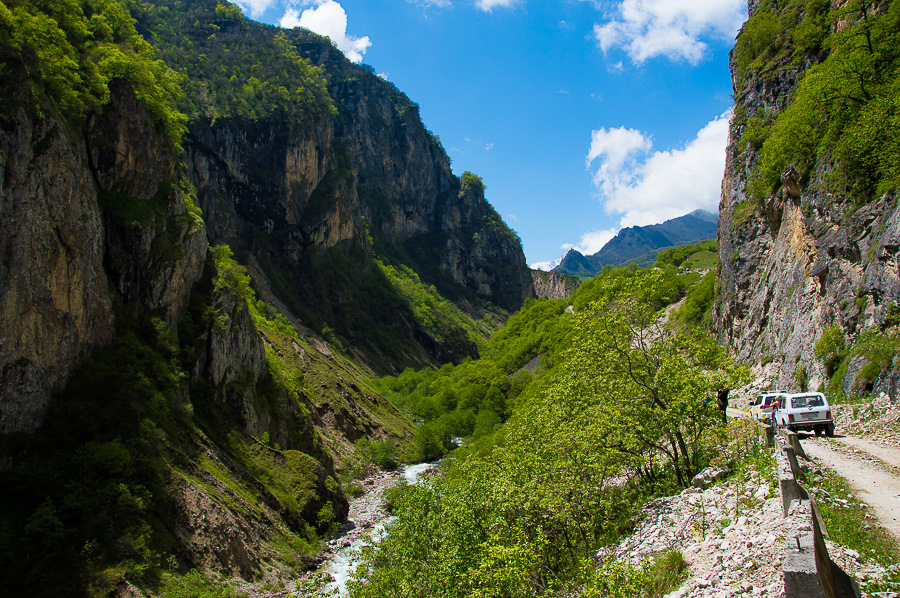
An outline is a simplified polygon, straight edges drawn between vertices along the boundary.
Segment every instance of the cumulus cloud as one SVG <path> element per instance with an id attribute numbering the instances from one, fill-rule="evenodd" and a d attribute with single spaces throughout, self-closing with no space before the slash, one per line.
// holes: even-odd
<path id="1" fill-rule="evenodd" d="M 347 16 L 343 7 L 334 0 L 317 0 L 312 7 L 302 11 L 289 7 L 279 21 L 279 25 L 284 28 L 303 27 L 321 35 L 329 37 L 351 62 L 360 63 L 366 51 L 372 44 L 368 36 L 358 38 L 347 35 Z M 260 3 L 267 0 L 254 0 Z"/>
<path id="2" fill-rule="evenodd" d="M 558 265 L 559 265 L 559 260 L 547 260 L 549 261 L 536 262 L 529 265 L 530 268 L 535 270 L 550 271 Z"/>
<path id="3" fill-rule="evenodd" d="M 587 160 L 588 168 L 594 168 L 593 179 L 607 213 L 621 215 L 620 223 L 623 227 L 658 223 L 700 209 L 716 211 L 718 204 L 725 163 L 725 154 L 731 110 L 702 127 L 694 139 L 679 149 L 651 152 L 652 142 L 648 137 L 632 129 L 619 128 L 594 130 Z"/>
<path id="4" fill-rule="evenodd" d="M 596 253 L 617 234 L 619 228 L 611 228 L 609 229 L 592 231 L 584 234 L 578 244 L 573 247 L 584 255 L 592 255 Z"/>
<path id="5" fill-rule="evenodd" d="M 585 163 L 589 168 L 594 161 L 600 159 L 600 165 L 594 174 L 594 183 L 600 185 L 620 185 L 627 182 L 635 170 L 635 162 L 638 157 L 652 148 L 652 141 L 642 133 L 634 129 L 618 128 L 609 129 L 602 128 L 592 132 L 590 149 Z"/>
<path id="6" fill-rule="evenodd" d="M 594 36 L 600 48 L 605 52 L 613 48 L 620 48 L 626 51 L 634 62 L 641 63 L 654 56 L 664 56 L 674 60 L 685 60 L 693 64 L 699 63 L 708 47 L 704 39 L 717 38 L 732 41 L 746 17 L 746 0 L 621 0 L 615 11 L 616 17 L 606 23 L 594 25 Z"/>
<path id="7" fill-rule="evenodd" d="M 496 7 L 509 7 L 515 4 L 518 0 L 476 0 L 476 7 L 481 10 L 487 12 L 491 12 Z"/>

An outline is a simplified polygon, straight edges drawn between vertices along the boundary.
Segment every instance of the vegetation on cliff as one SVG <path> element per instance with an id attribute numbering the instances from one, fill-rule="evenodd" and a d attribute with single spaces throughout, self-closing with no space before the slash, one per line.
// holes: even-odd
<path id="1" fill-rule="evenodd" d="M 136 31 L 133 19 L 124 2 L 109 0 L 66 1 L 49 3 L 30 0 L 6 0 L 0 3 L 0 48 L 4 61 L 0 71 L 0 113 L 6 113 L 14 108 L 21 99 L 20 86 L 24 83 L 29 91 L 27 100 L 32 111 L 40 114 L 46 101 L 67 118 L 75 121 L 93 112 L 101 112 L 110 99 L 109 82 L 120 77 L 128 82 L 173 145 L 178 146 L 186 127 L 186 117 L 175 107 L 180 95 L 180 77 L 155 55 L 153 48 Z"/>
<path id="2" fill-rule="evenodd" d="M 204 529 L 199 517 L 221 517 L 243 531 L 237 545 L 221 547 L 222 567 L 239 567 L 241 575 L 252 576 L 264 554 L 301 567 L 301 556 L 316 553 L 319 539 L 347 510 L 322 439 L 312 426 L 312 410 L 273 357 L 255 385 L 250 370 L 220 388 L 193 374 L 211 336 L 225 334 L 245 304 L 239 300 L 233 313 L 223 309 L 222 296 L 235 292 L 253 299 L 242 270 L 231 261 L 226 248 L 218 248 L 202 282 L 195 289 L 176 335 L 162 320 L 118 311 L 118 336 L 112 345 L 95 351 L 52 405 L 44 427 L 36 434 L 3 437 L 2 454 L 18 456 L 0 478 L 0 565 L 5 571 L 0 588 L 7 595 L 107 595 L 126 581 L 162 594 L 181 583 L 179 573 L 201 585 L 211 583 L 192 568 L 210 569 L 209 556 L 195 542 L 216 530 Z M 247 416 L 240 404 L 221 400 L 224 395 L 234 399 L 249 390 L 249 401 L 268 418 L 267 431 L 256 438 L 249 434 Z M 287 324 L 280 318 L 256 314 L 265 335 L 276 335 Z M 192 512 L 191 494 L 198 495 L 204 514 Z M 265 523 L 259 530 L 246 528 L 254 521 Z M 258 556 L 236 558 L 235 552 Z M 320 401 L 331 394 L 323 389 Z"/>
<path id="3" fill-rule="evenodd" d="M 155 0 L 151 2 L 129 0 L 129 6 L 137 21 L 139 30 L 157 50 L 166 63 L 185 77 L 180 107 L 193 120 L 202 119 L 208 122 L 223 118 L 237 118 L 250 121 L 268 117 L 275 113 L 301 122 L 311 117 L 336 114 L 328 92 L 325 72 L 300 56 L 295 47 L 298 38 L 315 35 L 292 30 L 273 32 L 272 28 L 245 21 L 238 5 L 214 0 L 203 0 L 186 3 L 173 0 Z"/>
<path id="4" fill-rule="evenodd" d="M 900 185 L 900 40 L 900 6 L 896 3 L 874 3 L 856 0 L 837 6 L 826 0 L 796 0 L 777 7 L 764 1 L 744 26 L 734 49 L 736 92 L 745 92 L 750 81 L 777 77 L 780 70 L 806 67 L 787 104 L 748 115 L 743 142 L 759 150 L 759 161 L 752 175 L 750 188 L 755 200 L 765 198 L 780 187 L 785 169 L 793 167 L 802 182 L 808 182 L 815 167 L 827 170 L 830 189 L 851 195 L 856 207 L 894 190 Z"/>

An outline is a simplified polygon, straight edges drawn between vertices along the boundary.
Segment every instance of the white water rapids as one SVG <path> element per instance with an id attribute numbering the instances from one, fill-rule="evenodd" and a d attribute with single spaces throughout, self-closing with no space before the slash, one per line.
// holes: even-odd
<path id="1" fill-rule="evenodd" d="M 326 569 L 332 579 L 326 587 L 328 595 L 347 596 L 347 582 L 350 578 L 354 570 L 360 563 L 358 556 L 360 549 L 382 538 L 385 532 L 385 525 L 394 518 L 389 516 L 372 527 L 370 534 L 357 539 L 348 546 L 337 551 Z M 415 484 L 421 474 L 427 470 L 436 466 L 439 462 L 420 463 L 404 467 L 398 472 L 397 477 L 403 480 L 408 484 Z"/>

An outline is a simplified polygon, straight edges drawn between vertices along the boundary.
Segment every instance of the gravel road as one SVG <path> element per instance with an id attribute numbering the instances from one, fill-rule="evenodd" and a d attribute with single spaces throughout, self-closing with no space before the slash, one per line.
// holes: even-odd
<path id="1" fill-rule="evenodd" d="M 900 449 L 886 446 L 862 438 L 848 436 L 829 439 L 813 437 L 802 438 L 802 444 L 806 454 L 820 465 L 829 468 L 847 480 L 858 499 L 868 504 L 881 524 L 900 541 Z"/>

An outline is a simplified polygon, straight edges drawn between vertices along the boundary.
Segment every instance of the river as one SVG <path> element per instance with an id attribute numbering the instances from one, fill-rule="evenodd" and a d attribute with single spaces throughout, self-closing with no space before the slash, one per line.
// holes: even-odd
<path id="1" fill-rule="evenodd" d="M 402 479 L 408 484 L 415 484 L 422 473 L 437 466 L 438 462 L 429 462 L 406 466 L 397 472 L 377 475 L 364 481 L 365 493 L 361 496 L 351 500 L 348 522 L 344 527 L 344 532 L 328 544 L 335 549 L 334 556 L 330 559 L 326 569 L 332 580 L 326 587 L 328 593 L 344 597 L 347 593 L 346 585 L 354 570 L 359 564 L 358 554 L 359 550 L 370 543 L 371 539 L 378 540 L 383 536 L 385 525 L 391 521 L 389 514 L 381 508 L 383 491 L 395 485 Z"/>

